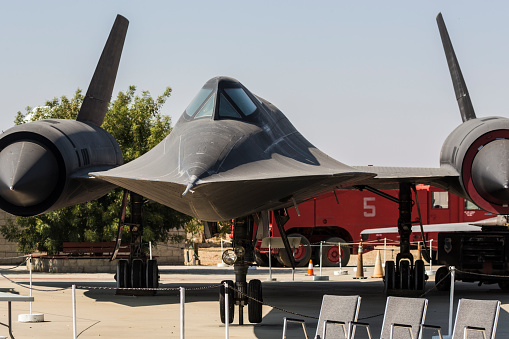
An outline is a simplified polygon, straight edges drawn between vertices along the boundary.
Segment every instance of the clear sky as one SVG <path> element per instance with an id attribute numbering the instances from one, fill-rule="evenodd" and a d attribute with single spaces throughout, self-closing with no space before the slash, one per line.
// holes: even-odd
<path id="1" fill-rule="evenodd" d="M 1 67 L 0 72 L 0 131 L 10 127 L 17 111 L 44 104 L 45 100 L 64 95 L 72 96 L 77 87 L 86 90 L 116 14 L 121 14 L 131 20 L 114 92 L 125 91 L 130 84 L 157 96 L 168 86 L 173 87 L 173 94 L 164 107 L 164 113 L 170 115 L 174 123 L 203 84 L 212 77 L 222 75 L 235 77 L 253 92 L 277 105 L 302 134 L 317 147 L 334 158 L 350 165 L 374 165 L 438 167 L 440 148 L 447 135 L 461 122 L 435 19 L 437 13 L 442 11 L 478 116 L 509 116 L 506 104 L 509 91 L 509 3 L 502 1 L 264 1 L 111 1 L 3 1 L 0 16 Z"/>

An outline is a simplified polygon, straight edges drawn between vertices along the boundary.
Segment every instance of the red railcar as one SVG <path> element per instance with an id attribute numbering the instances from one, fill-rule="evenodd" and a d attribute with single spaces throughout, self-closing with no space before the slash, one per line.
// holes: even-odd
<path id="1" fill-rule="evenodd" d="M 361 231 L 375 228 L 396 227 L 398 218 L 398 204 L 386 198 L 366 190 L 347 190 L 339 189 L 334 192 L 327 193 L 298 205 L 299 216 L 295 208 L 288 209 L 290 218 L 284 227 L 288 236 L 301 236 L 301 246 L 295 249 L 295 259 L 298 266 L 306 266 L 311 258 L 319 261 L 319 242 L 324 241 L 331 243 L 346 243 L 341 246 L 324 245 L 322 251 L 323 266 L 336 266 L 339 262 L 339 248 L 341 248 L 342 265 L 347 265 L 351 253 L 357 253 L 357 246 L 353 244 L 361 241 Z M 479 221 L 494 216 L 480 209 L 472 203 L 452 194 L 430 186 L 418 185 L 417 190 L 417 199 L 413 196 L 414 202 L 418 199 L 423 224 L 441 224 Z M 399 244 L 399 235 L 395 233 L 375 233 L 364 239 L 364 250 L 370 250 L 370 242 L 386 238 L 388 243 Z M 265 266 L 268 261 L 268 249 L 260 248 L 260 240 L 255 251 L 257 263 Z M 272 254 L 278 262 L 286 266 L 290 265 L 285 250 L 272 249 Z M 276 237 L 280 235 L 271 213 L 269 228 L 271 236 Z M 413 206 L 412 219 L 418 225 L 418 213 L 417 206 Z M 420 232 L 413 232 L 411 241 L 422 241 Z M 384 190 L 383 192 L 397 198 L 398 190 Z M 427 239 L 438 239 L 437 232 L 426 234 Z"/>

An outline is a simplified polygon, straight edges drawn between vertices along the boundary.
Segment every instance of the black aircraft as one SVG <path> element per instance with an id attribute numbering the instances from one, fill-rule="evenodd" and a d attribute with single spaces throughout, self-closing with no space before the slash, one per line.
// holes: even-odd
<path id="1" fill-rule="evenodd" d="M 219 76 L 206 82 L 181 117 L 170 134 L 152 150 L 124 166 L 118 144 L 101 126 L 110 100 L 128 23 L 125 18 L 118 16 L 107 41 L 76 121 L 51 119 L 33 122 L 11 128 L 0 136 L 0 208 L 15 215 L 27 216 L 39 214 L 98 198 L 116 186 L 208 222 L 235 219 L 232 260 L 236 277 L 235 288 L 259 300 L 263 296 L 259 280 L 246 281 L 247 268 L 253 261 L 256 236 L 252 230 L 255 222 L 263 229 L 268 227 L 264 213 L 273 209 L 289 259 L 294 261 L 283 226 L 288 219 L 286 209 L 322 193 L 338 188 L 367 189 L 382 194 L 379 188 L 399 188 L 399 197 L 395 201 L 399 204 L 400 216 L 397 222 L 401 240 L 401 250 L 395 262 L 387 262 L 385 284 L 387 290 L 396 288 L 422 290 L 426 279 L 422 260 L 414 261 L 410 251 L 412 191 L 416 184 L 430 184 L 450 191 L 473 202 L 487 211 L 498 214 L 509 214 L 509 119 L 500 117 L 476 118 L 471 101 L 442 18 L 439 13 L 437 20 L 463 122 L 449 136 L 441 149 L 440 168 L 352 167 L 330 158 L 304 138 L 276 106 L 251 92 L 235 79 Z M 142 265 L 138 259 L 119 263 L 117 278 L 119 287 L 157 286 L 157 270 L 147 275 L 147 281 L 143 283 L 143 266 L 153 271 L 154 265 Z M 261 306 L 237 292 L 230 300 L 241 308 L 249 303 L 249 321 L 261 322 Z M 233 311 L 228 321 L 233 321 Z"/>

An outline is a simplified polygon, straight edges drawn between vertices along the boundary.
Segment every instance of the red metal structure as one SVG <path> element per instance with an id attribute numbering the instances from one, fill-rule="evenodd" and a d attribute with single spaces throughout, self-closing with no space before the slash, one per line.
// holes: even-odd
<path id="1" fill-rule="evenodd" d="M 288 236 L 301 236 L 301 246 L 295 249 L 295 259 L 298 266 L 306 266 L 311 258 L 319 262 L 319 247 L 312 244 L 317 245 L 322 241 L 330 243 L 346 243 L 341 247 L 342 253 L 342 265 L 347 266 L 351 253 L 357 253 L 357 247 L 350 244 L 361 241 L 360 231 L 371 228 L 396 227 L 398 218 L 398 204 L 386 198 L 366 190 L 336 190 L 298 205 L 299 216 L 295 208 L 288 209 L 290 219 L 284 226 Z M 419 205 L 423 224 L 437 224 L 479 221 L 494 216 L 482 210 L 473 204 L 457 196 L 434 187 L 421 185 L 417 187 Z M 323 266 L 336 266 L 339 262 L 339 246 L 324 245 L 322 252 Z M 388 243 L 399 243 L 399 233 L 376 233 L 362 240 L 382 240 L 387 237 Z M 258 241 L 255 254 L 258 265 L 267 265 L 268 259 L 268 249 L 261 248 Z M 281 265 L 290 266 L 285 250 L 272 249 L 272 254 Z M 271 212 L 269 228 L 271 236 L 276 237 L 280 236 Z M 418 210 L 415 205 L 412 211 L 412 220 L 415 225 L 419 224 Z M 381 191 L 397 199 L 398 190 L 386 190 Z M 421 233 L 412 233 L 411 241 L 422 241 Z M 426 239 L 438 239 L 437 233 L 426 233 Z M 363 246 L 364 251 L 370 250 L 369 241 Z"/>

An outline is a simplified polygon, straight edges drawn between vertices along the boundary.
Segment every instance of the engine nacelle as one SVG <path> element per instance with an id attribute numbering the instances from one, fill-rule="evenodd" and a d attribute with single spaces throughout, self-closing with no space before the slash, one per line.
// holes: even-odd
<path id="1" fill-rule="evenodd" d="M 73 120 L 55 119 L 47 119 L 16 126 L 8 130 L 0 136 L 0 208 L 14 215 L 25 216 L 35 215 L 99 198 L 115 187 L 106 182 L 86 177 L 89 172 L 106 170 L 123 164 L 122 153 L 116 140 L 105 130 L 95 125 Z"/>
<path id="2" fill-rule="evenodd" d="M 501 117 L 485 117 L 487 118 L 472 119 L 465 122 L 456 128 L 447 138 L 442 148 L 440 162 L 442 166 L 452 166 L 460 175 L 460 187 L 458 193 L 473 202 L 484 210 L 497 214 L 509 214 L 509 119 Z"/>

